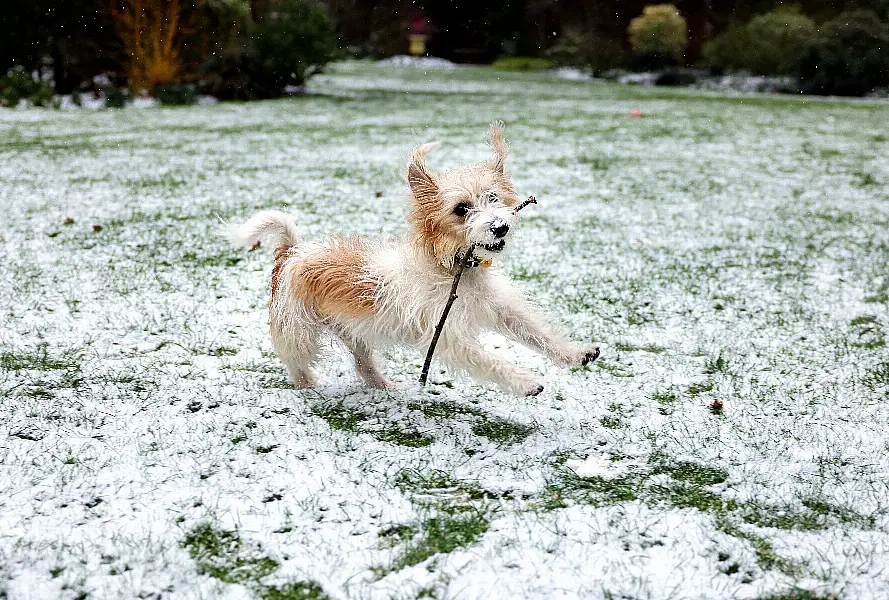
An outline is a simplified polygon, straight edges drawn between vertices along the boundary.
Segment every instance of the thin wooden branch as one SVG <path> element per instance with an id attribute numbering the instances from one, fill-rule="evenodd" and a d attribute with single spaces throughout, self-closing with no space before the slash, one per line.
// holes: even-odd
<path id="1" fill-rule="evenodd" d="M 536 198 L 532 195 L 526 200 L 521 203 L 514 209 L 513 213 L 516 214 L 521 210 L 530 204 L 537 204 Z"/>
<path id="2" fill-rule="evenodd" d="M 468 267 L 474 259 L 473 254 L 477 244 L 472 244 L 464 256 L 460 259 L 451 289 L 450 295 L 444 309 L 435 331 L 427 353 L 419 380 L 421 386 L 425 386 L 433 355 L 449 312 L 454 302 L 458 297 L 456 291 L 464 269 Z M 515 215 L 529 204 L 537 204 L 536 198 L 532 195 L 525 201 L 519 204 L 513 211 Z"/>
<path id="3" fill-rule="evenodd" d="M 469 249 L 461 259 L 458 266 L 451 289 L 449 297 L 435 331 L 427 353 L 421 374 L 419 380 L 421 386 L 425 386 L 434 352 L 449 312 L 454 302 L 458 297 L 456 291 L 463 272 L 472 259 L 476 244 L 472 244 Z"/>

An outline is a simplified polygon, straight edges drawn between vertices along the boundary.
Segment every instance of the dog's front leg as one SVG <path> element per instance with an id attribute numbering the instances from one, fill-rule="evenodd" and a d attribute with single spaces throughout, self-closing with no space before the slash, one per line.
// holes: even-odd
<path id="1" fill-rule="evenodd" d="M 520 300 L 517 304 L 500 306 L 500 333 L 512 338 L 526 346 L 542 353 L 558 364 L 583 366 L 597 359 L 600 352 L 598 347 L 590 345 L 579 345 L 568 340 L 549 324 L 544 317 Z"/>
<path id="2" fill-rule="evenodd" d="M 505 391 L 518 395 L 527 396 L 537 396 L 543 389 L 543 385 L 538 380 L 533 373 L 519 368 L 480 348 L 474 341 L 469 343 L 461 343 L 453 341 L 444 341 L 439 350 L 441 359 L 450 367 L 467 371 L 473 378 L 485 380 L 495 383 Z"/>

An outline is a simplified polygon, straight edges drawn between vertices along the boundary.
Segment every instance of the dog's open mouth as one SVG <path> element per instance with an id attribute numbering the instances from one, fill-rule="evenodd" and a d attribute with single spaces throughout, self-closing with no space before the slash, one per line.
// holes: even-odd
<path id="1" fill-rule="evenodd" d="M 498 241 L 491 244 L 482 244 L 481 246 L 486 250 L 493 252 L 501 252 L 504 248 L 506 244 L 506 239 L 502 239 Z"/>

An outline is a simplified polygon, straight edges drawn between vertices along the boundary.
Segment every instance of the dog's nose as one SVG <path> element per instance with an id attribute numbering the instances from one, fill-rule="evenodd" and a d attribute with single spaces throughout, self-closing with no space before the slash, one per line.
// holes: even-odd
<path id="1" fill-rule="evenodd" d="M 509 231 L 509 227 L 507 223 L 503 220 L 497 220 L 491 227 L 491 231 L 496 238 L 501 238 L 505 236 Z"/>

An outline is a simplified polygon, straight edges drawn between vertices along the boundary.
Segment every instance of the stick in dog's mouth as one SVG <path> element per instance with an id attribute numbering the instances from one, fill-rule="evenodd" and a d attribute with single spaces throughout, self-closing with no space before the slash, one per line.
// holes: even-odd
<path id="1" fill-rule="evenodd" d="M 537 204 L 536 198 L 532 194 L 529 198 L 521 203 L 514 209 L 513 214 L 517 214 L 521 210 L 530 204 Z"/>

